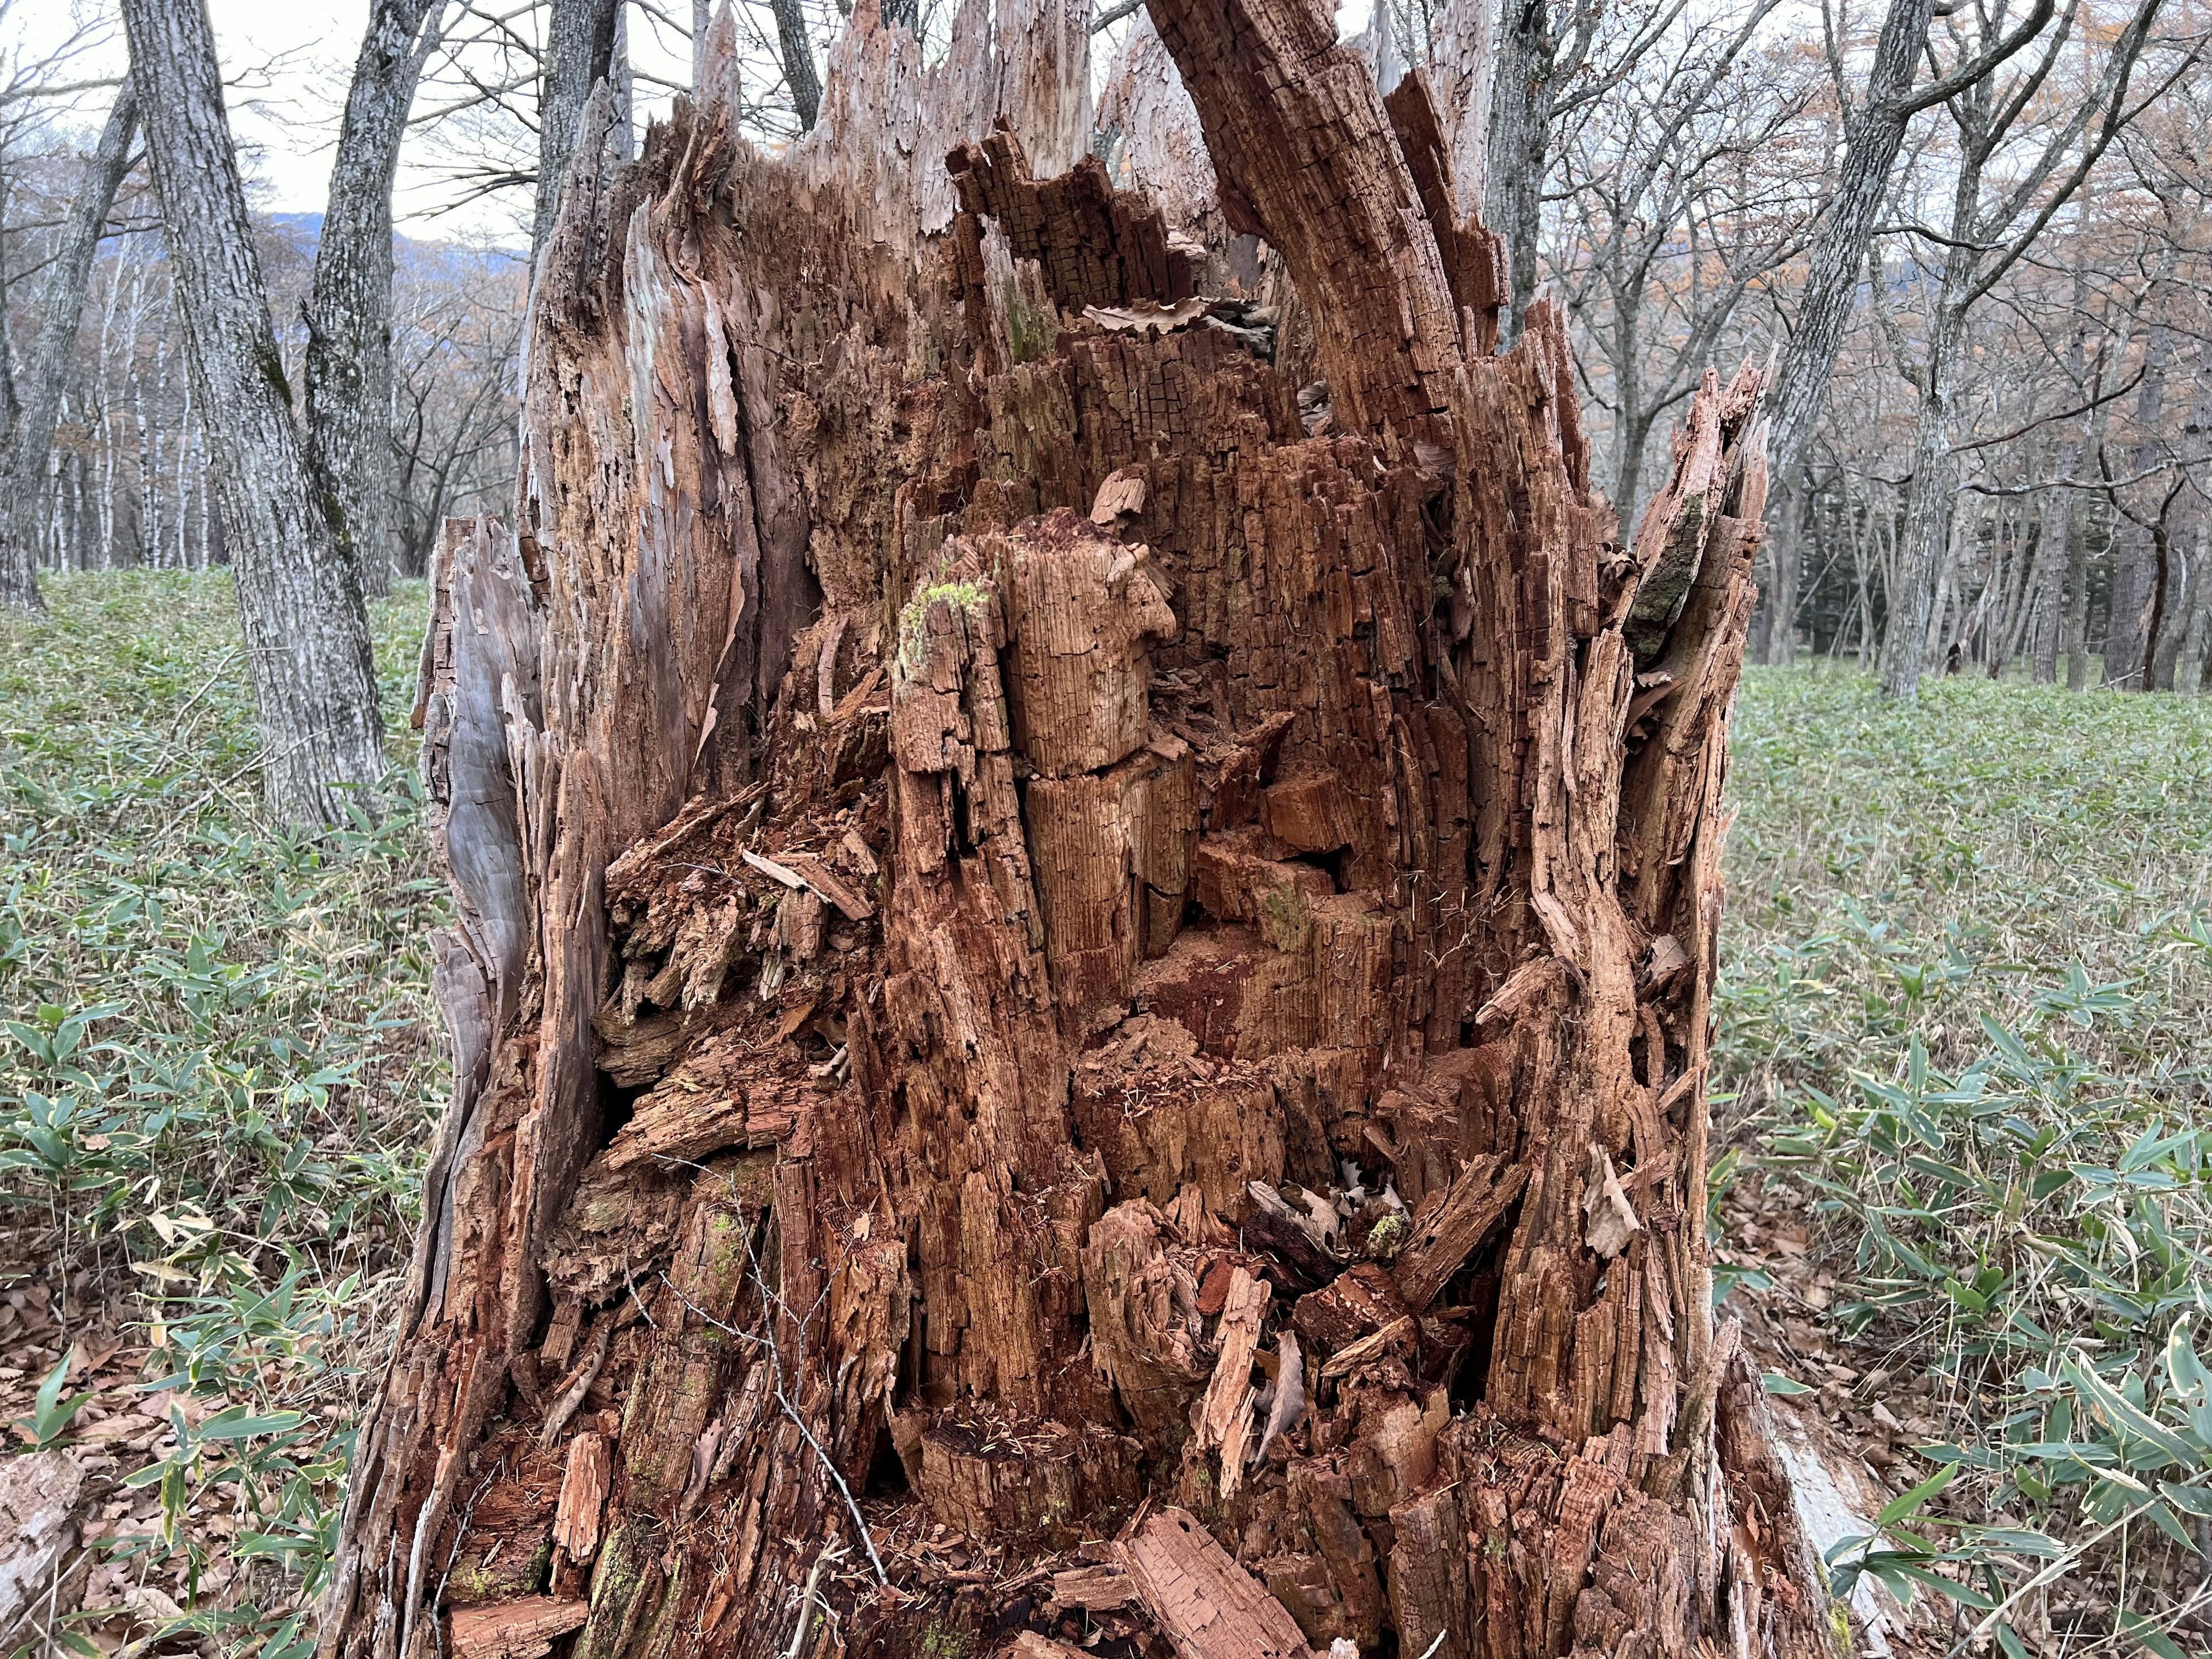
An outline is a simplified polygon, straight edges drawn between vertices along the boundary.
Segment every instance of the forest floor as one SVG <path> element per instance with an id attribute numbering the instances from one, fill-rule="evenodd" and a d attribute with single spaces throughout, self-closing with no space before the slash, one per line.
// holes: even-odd
<path id="1" fill-rule="evenodd" d="M 2202 1646 L 2205 1565 L 2193 1540 L 2212 1537 L 2212 1400 L 2186 1334 L 2212 1273 L 2212 702 L 1941 679 L 1911 708 L 1885 707 L 1860 677 L 1804 668 L 1750 674 L 1738 707 L 1716 1115 L 1729 1140 L 1712 1206 L 1729 1311 L 1743 1310 L 1773 1393 L 1843 1431 L 1898 1498 L 1880 1547 L 1839 1549 L 1836 1576 L 1869 1575 L 2011 1656 Z M 254 726 L 227 580 L 152 574 L 52 579 L 49 618 L 0 620 L 0 1403 L 9 1450 L 63 1447 L 88 1484 L 89 1576 L 52 1635 L 76 1651 L 307 1652 L 298 1609 L 331 1540 L 351 1422 L 380 1362 L 424 1145 L 446 1090 L 424 939 L 443 908 L 412 799 L 409 709 L 424 600 L 420 583 L 373 607 L 398 806 L 322 842 L 270 832 L 254 811 Z M 0 1655 L 36 1634 L 0 1629 Z"/>

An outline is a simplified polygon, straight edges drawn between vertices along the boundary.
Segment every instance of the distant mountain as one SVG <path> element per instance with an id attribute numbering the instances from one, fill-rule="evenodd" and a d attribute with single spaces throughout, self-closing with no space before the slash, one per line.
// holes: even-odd
<path id="1" fill-rule="evenodd" d="M 395 234 L 395 260 L 403 269 L 486 262 L 526 264 L 526 254 L 519 250 L 441 240 L 420 240 Z M 261 215 L 264 222 L 285 233 L 305 258 L 312 258 L 318 245 L 325 216 L 321 212 L 294 211 Z"/>

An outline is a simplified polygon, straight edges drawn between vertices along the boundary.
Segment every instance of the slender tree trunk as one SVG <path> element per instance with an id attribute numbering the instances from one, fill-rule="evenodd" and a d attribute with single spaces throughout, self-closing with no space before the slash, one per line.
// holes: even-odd
<path id="1" fill-rule="evenodd" d="M 2167 562 L 2163 524 L 2143 522 L 2123 509 L 2116 495 L 2112 504 L 2115 510 L 2112 602 L 2103 668 L 2104 684 L 2122 690 L 2147 690 L 2158 622 L 2163 614 Z M 2154 321 L 2145 343 L 2142 374 L 2130 418 L 2139 440 L 2129 446 L 2118 468 L 2130 477 L 2148 471 L 2156 463 L 2158 447 L 2154 436 L 2162 423 L 2169 365 L 2176 340 L 2173 328 Z M 2154 478 L 2133 490 L 2138 501 L 2152 501 L 2165 495 L 2164 479 Z"/>
<path id="2" fill-rule="evenodd" d="M 2175 691 L 2183 681 L 2184 664 L 2197 649 L 2198 617 L 2205 604 L 2201 526 L 2177 524 L 2170 536 L 2171 557 L 2174 565 L 2170 606 L 2153 661 L 2151 690 L 2166 692 Z"/>
<path id="3" fill-rule="evenodd" d="M 2081 691 L 2087 686 L 2091 664 L 2087 632 L 2089 611 L 2087 540 L 2084 529 L 2077 526 L 2069 550 L 2069 586 L 2066 622 L 2065 645 L 2068 665 L 2067 683 L 2069 691 Z"/>
<path id="4" fill-rule="evenodd" d="M 335 537 L 323 487 L 313 483 L 269 317 L 247 208 L 230 140 L 213 37 L 204 7 L 159 0 L 124 0 L 133 77 L 199 405 L 205 422 L 225 542 L 231 557 L 259 716 L 265 800 L 280 817 L 303 823 L 342 823 L 351 805 L 372 809 L 384 769 L 381 723 L 366 613 L 354 568 Z"/>
<path id="5" fill-rule="evenodd" d="M 1937 605 L 1939 583 L 1946 572 L 1953 516 L 1954 470 L 1949 439 L 1949 425 L 1959 358 L 1965 334 L 1965 316 L 1952 302 L 1948 282 L 1938 301 L 1918 401 L 1911 480 L 1907 487 L 1894 582 L 1890 588 L 1881 659 L 1881 689 L 1889 697 L 1914 697 L 1941 616 Z"/>
<path id="6" fill-rule="evenodd" d="M 1547 169 L 1555 82 L 1556 40 L 1552 33 L 1549 0 L 1508 0 L 1499 15 L 1493 38 L 1494 55 L 1487 144 L 1489 170 L 1481 208 L 1490 227 L 1504 240 L 1508 267 L 1507 303 L 1501 321 L 1501 337 L 1508 344 L 1516 338 L 1538 286 L 1542 192 Z"/>
<path id="7" fill-rule="evenodd" d="M 823 89 L 800 0 L 769 0 L 769 8 L 777 28 L 779 52 L 785 70 L 787 85 L 803 131 L 811 131 L 817 120 Z"/>
<path id="8" fill-rule="evenodd" d="M 349 94 L 314 268 L 304 375 L 307 422 L 311 455 L 330 487 L 342 549 L 354 564 L 366 594 L 388 592 L 395 544 L 392 527 L 391 337 L 393 258 L 392 195 L 407 118 L 444 0 L 374 0 Z"/>
<path id="9" fill-rule="evenodd" d="M 2074 489 L 2064 487 L 2059 487 L 2044 492 L 2040 536 L 2046 556 L 2039 592 L 2033 676 L 2038 684 L 2055 684 L 2069 594 L 2081 580 L 2077 564 Z M 2061 481 L 2071 479 L 2078 465 L 2080 442 L 2070 436 L 2056 447 L 2055 477 Z"/>
<path id="10" fill-rule="evenodd" d="M 2185 661 L 2187 667 L 2176 689 L 2192 690 L 2201 694 L 2212 690 L 2212 516 L 2198 519 L 2192 568 L 2196 597 L 2191 605 Z"/>
<path id="11" fill-rule="evenodd" d="M 568 171 L 585 107 L 595 88 L 609 76 L 612 65 L 617 19 L 623 0 L 550 0 L 538 113 L 539 153 L 532 249 L 533 280 L 551 228 L 562 184 Z"/>
<path id="12" fill-rule="evenodd" d="M 1774 582 L 1771 601 L 1772 618 L 1769 661 L 1778 666 L 1790 666 L 1796 663 L 1796 622 L 1799 602 L 1800 575 L 1805 551 L 1804 513 L 1809 481 L 1802 469 L 1794 480 L 1795 488 L 1784 488 L 1773 514 L 1772 552 Z"/>
<path id="13" fill-rule="evenodd" d="M 2040 517 L 2032 522 L 2016 514 L 2013 520 L 2013 535 L 2020 544 L 2013 556 L 1990 661 L 1991 678 L 2002 678 L 2028 641 L 2040 593 L 2046 580 L 2051 552 L 2042 540 Z"/>
<path id="14" fill-rule="evenodd" d="M 992 52 L 925 67 L 912 37 L 856 9 L 812 137 L 774 159 L 746 147 L 711 92 L 603 182 L 598 101 L 545 252 L 527 359 L 523 527 L 459 526 L 440 561 L 421 711 L 434 815 L 459 919 L 436 946 L 458 1060 L 395 1358 L 364 1430 L 322 1638 L 331 1655 L 487 1656 L 569 1639 L 577 1656 L 804 1654 L 819 1601 L 848 1653 L 1047 1652 L 1048 1603 L 1082 1595 L 1183 1654 L 1304 1656 L 1333 1642 L 1447 1659 L 1831 1651 L 1828 1610 L 1748 1362 L 1713 1316 L 1702 1216 L 1725 745 L 1764 499 L 1754 371 L 1698 392 L 1626 565 L 1588 466 L 1560 316 L 1540 303 L 1513 352 L 1494 356 L 1498 247 L 1456 205 L 1443 128 L 1418 73 L 1389 99 L 1304 0 L 1152 0 L 1232 210 L 1278 252 L 1311 320 L 1338 432 L 1308 437 L 1290 384 L 1242 336 L 1203 323 L 1160 216 L 1087 156 L 1062 178 L 1032 178 L 1024 135 L 1052 132 L 1055 72 L 1001 78 Z M 1075 5 L 1000 0 L 998 40 L 1085 42 Z M 1054 1552 L 1117 1534 L 1110 1560 L 1050 1579 Z M 992 1565 L 948 1579 L 930 1528 Z M 1117 327 L 1146 301 L 1185 322 Z"/>
<path id="15" fill-rule="evenodd" d="M 1935 0 L 1890 0 L 1863 91 L 1846 120 L 1844 151 L 1833 191 L 1825 204 L 1807 256 L 1807 274 L 1788 341 L 1769 392 L 1770 454 L 1778 476 L 1787 476 L 1795 466 L 1824 405 L 1831 374 L 1850 322 L 1890 177 L 1912 112 L 1910 96 L 1935 9 Z"/>
<path id="16" fill-rule="evenodd" d="M 111 106 L 100 137 L 64 226 L 40 301 L 31 357 L 10 387 L 13 418 L 7 430 L 5 458 L 0 458 L 0 604 L 42 608 L 34 568 L 49 507 L 49 474 L 54 434 L 76 344 L 93 264 L 114 197 L 129 167 L 137 118 L 136 96 L 127 82 Z"/>

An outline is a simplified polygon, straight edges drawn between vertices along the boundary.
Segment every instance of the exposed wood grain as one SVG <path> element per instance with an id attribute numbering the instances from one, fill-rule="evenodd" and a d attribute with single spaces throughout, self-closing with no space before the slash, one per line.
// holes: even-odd
<path id="1" fill-rule="evenodd" d="M 1121 1635 L 1206 1659 L 1432 1643 L 1473 1659 L 1554 1659 L 1656 1632 L 1651 1659 L 1727 1647 L 1724 1504 L 1759 1436 L 1722 1434 L 1702 1213 L 1726 726 L 1764 501 L 1750 375 L 1698 393 L 1666 495 L 1630 547 L 1591 485 L 1562 316 L 1540 301 L 1512 352 L 1493 355 L 1497 246 L 1460 205 L 1452 138 L 1419 76 L 1391 94 L 1301 0 L 1153 0 L 1158 47 L 1208 142 L 1221 235 L 1120 191 L 1070 129 L 1083 80 L 1067 0 L 964 5 L 940 63 L 863 0 L 834 51 L 816 130 L 775 157 L 732 134 L 734 24 L 717 24 L 702 80 L 633 166 L 573 179 L 533 314 L 520 539 L 457 542 L 431 650 L 444 753 L 477 756 L 520 950 L 456 938 L 447 957 L 467 1071 L 427 1210 L 425 1285 L 368 1428 L 325 1640 L 334 1659 L 381 1659 L 380 1629 L 424 1659 L 438 1561 L 472 1563 L 506 1601 L 505 1550 L 586 1538 L 592 1437 L 608 1437 L 579 1656 L 781 1655 L 811 1579 L 854 1654 L 1056 1638 L 1046 1576 Z M 462 636 L 463 574 L 498 617 L 495 635 Z M 1817 1572 L 1793 1556 L 1770 1575 L 1817 1608 Z M 577 1548 L 562 1544 L 553 1588 L 582 1589 Z"/>
<path id="2" fill-rule="evenodd" d="M 1189 1513 L 1170 1507 L 1151 1516 L 1116 1549 L 1144 1604 L 1182 1659 L 1308 1659 L 1311 1650 L 1283 1604 L 1261 1586 Z"/>
<path id="3" fill-rule="evenodd" d="M 1394 1265 L 1394 1279 L 1406 1305 L 1416 1314 L 1425 1310 L 1455 1273 L 1502 1223 L 1526 1183 L 1527 1170 L 1519 1164 L 1500 1170 L 1495 1157 L 1471 1160 L 1440 1199 L 1416 1214 L 1413 1231 Z"/>
<path id="4" fill-rule="evenodd" d="M 603 1434 L 589 1431 L 576 1436 L 569 1443 L 553 1532 L 554 1540 L 576 1562 L 589 1562 L 599 1542 L 601 1515 L 609 1491 L 611 1468 L 609 1443 Z"/>
<path id="5" fill-rule="evenodd" d="M 580 1599 L 560 1600 L 548 1596 L 533 1596 L 501 1603 L 463 1608 L 452 1615 L 447 1639 L 455 1659 L 534 1659 L 550 1651 L 553 1641 L 583 1625 L 589 1605 Z"/>

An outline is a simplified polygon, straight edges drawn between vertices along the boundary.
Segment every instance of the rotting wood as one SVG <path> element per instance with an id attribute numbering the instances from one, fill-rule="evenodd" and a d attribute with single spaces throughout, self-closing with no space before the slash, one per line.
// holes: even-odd
<path id="1" fill-rule="evenodd" d="M 835 52 L 816 130 L 781 157 L 732 136 L 733 21 L 717 23 L 702 83 L 628 167 L 578 167 L 553 230 L 533 315 L 519 522 L 457 532 L 441 562 L 422 702 L 435 830 L 460 902 L 438 960 L 459 1060 L 396 1356 L 363 1436 L 323 1638 L 332 1659 L 431 1659 L 448 1620 L 511 1601 L 542 1548 L 585 1659 L 781 1654 L 811 1576 L 848 1651 L 894 1658 L 959 1640 L 1053 1639 L 1046 1573 L 1127 1564 L 1127 1601 L 1094 1616 L 1205 1657 L 1420 1642 L 1473 1659 L 1556 1659 L 1647 1632 L 1653 1659 L 1729 1648 L 1733 1585 L 1763 1586 L 1753 1651 L 1811 1655 L 1825 1639 L 1818 1568 L 1802 1550 L 1739 1560 L 1735 1522 L 1786 1497 L 1787 1474 L 1723 1377 L 1701 1218 L 1727 730 L 1764 505 L 1753 372 L 1700 389 L 1664 492 L 1632 542 L 1591 488 L 1561 314 L 1539 301 L 1510 354 L 1492 353 L 1498 250 L 1459 195 L 1421 76 L 1380 98 L 1365 64 L 1295 0 L 1152 0 L 1151 20 L 1206 137 L 1224 239 L 1195 252 L 1070 136 L 1084 33 L 1061 0 L 967 6 L 939 64 L 863 0 Z M 587 1436 L 604 1437 L 607 1474 L 590 1535 Z"/>
<path id="2" fill-rule="evenodd" d="M 1149 1516 L 1116 1550 L 1145 1606 L 1182 1659 L 1310 1659 L 1304 1636 L 1281 1603 L 1248 1573 L 1190 1514 L 1170 1507 Z"/>
<path id="3" fill-rule="evenodd" d="M 554 1641 L 583 1625 L 588 1605 L 580 1599 L 560 1600 L 549 1596 L 533 1596 L 507 1602 L 466 1607 L 452 1615 L 448 1639 L 454 1659 L 535 1659 L 550 1652 Z"/>
<path id="4" fill-rule="evenodd" d="M 1500 1170 L 1496 1158 L 1485 1155 L 1469 1162 L 1449 1188 L 1433 1206 L 1416 1213 L 1413 1234 L 1394 1263 L 1394 1279 L 1406 1305 L 1416 1313 L 1425 1311 L 1468 1258 L 1502 1224 L 1526 1182 L 1527 1170 L 1518 1164 Z"/>
<path id="5" fill-rule="evenodd" d="M 570 1440 L 553 1530 L 553 1540 L 576 1563 L 588 1563 L 596 1552 L 600 1536 L 601 1515 L 609 1492 L 611 1465 L 609 1443 L 604 1434 L 586 1431 Z"/>

